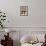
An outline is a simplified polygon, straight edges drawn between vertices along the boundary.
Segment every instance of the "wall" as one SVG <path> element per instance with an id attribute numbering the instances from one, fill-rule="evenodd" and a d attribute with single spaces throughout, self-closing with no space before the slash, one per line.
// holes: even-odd
<path id="1" fill-rule="evenodd" d="M 26 33 L 27 34 L 29 32 L 30 33 L 31 31 L 46 31 L 46 5 L 45 4 L 46 4 L 46 0 L 25 0 L 25 1 L 24 0 L 0 0 L 0 8 L 2 11 L 6 12 L 6 15 L 7 15 L 7 22 L 5 24 L 6 27 L 8 27 L 8 30 L 10 28 L 12 31 L 14 30 L 14 31 L 20 31 L 20 36 Z M 28 13 L 29 13 L 28 16 L 20 16 L 20 5 L 28 5 L 29 8 L 28 8 Z M 17 37 L 18 36 L 16 33 L 16 37 L 19 38 Z M 25 3 L 24 2 L 25 2 Z M 24 4 L 23 3 L 24 3 Z M 24 31 L 24 32 L 23 31 Z M 25 31 L 26 31 L 26 32 Z M 25 33 L 24 33 L 25 32 Z M 46 32 L 45 32 L 46 33 Z M 17 40 L 18 40 L 18 39 Z"/>
<path id="2" fill-rule="evenodd" d="M 32 18 L 31 16 L 32 20 L 31 22 L 32 26 L 33 26 L 46 27 L 46 20 L 45 22 L 46 18 L 46 12 L 45 14 L 46 10 L 46 5 L 45 7 L 46 2 L 45 4 L 46 0 L 32 0 Z"/>
<path id="3" fill-rule="evenodd" d="M 5 12 L 6 12 L 8 22 L 6 24 L 7 27 L 46 27 L 46 7 L 45 3 L 46 5 L 46 0 L 0 0 L 0 9 Z M 27 13 L 29 13 L 28 16 L 20 16 L 20 7 L 21 5 L 28 5 L 29 8 L 28 9 L 29 12 Z M 25 4 L 23 4 L 23 3 L 24 3 Z"/>
<path id="4" fill-rule="evenodd" d="M 22 35 L 29 33 L 29 34 L 32 33 L 32 30 L 34 32 L 34 31 L 38 31 L 39 32 L 39 31 L 45 31 L 44 33 L 46 33 L 46 0 L 0 0 L 0 10 L 1 10 L 3 11 L 6 12 L 6 15 L 7 15 L 7 21 L 5 22 L 5 26 L 8 27 L 8 29 L 11 29 L 12 32 L 14 30 L 14 31 L 19 31 L 20 32 L 20 38 Z M 28 5 L 28 16 L 20 16 L 20 7 L 21 5 Z M 16 39 L 18 40 L 19 38 L 18 37 L 19 37 L 19 34 L 16 33 L 14 33 L 13 35 L 10 36 L 13 36 L 14 40 L 15 40 L 14 42 L 14 46 L 15 46 L 15 43 L 16 43 L 16 46 L 20 45 L 20 42 L 16 41 Z M 15 38 L 14 38 L 14 34 L 15 34 Z M 1 35 L 0 37 L 2 37 Z M 24 4 L 23 3 L 24 3 Z M 36 32 L 37 33 L 37 32 Z M 0 33 L 1 34 L 1 33 Z M 16 41 L 16 42 L 15 41 Z"/>
<path id="5" fill-rule="evenodd" d="M 0 8 L 2 11 L 6 12 L 7 18 L 8 20 L 7 24 L 6 24 L 6 27 L 16 27 L 16 26 L 25 26 L 25 24 L 28 25 L 28 23 L 30 23 L 30 21 L 29 21 L 31 19 L 29 18 L 30 16 L 27 17 L 27 16 L 24 17 L 24 16 L 22 17 L 22 16 L 20 16 L 20 6 L 21 6 L 21 4 L 23 5 L 24 2 L 24 5 L 28 5 L 29 7 L 32 7 L 30 5 L 31 0 L 28 0 L 27 1 L 25 0 L 25 1 L 24 0 L 8 0 L 6 1 L 6 0 L 2 0 L 0 1 Z M 30 8 L 29 8 L 29 11 L 30 11 Z M 28 23 L 26 22 L 29 21 Z M 30 13 L 29 14 L 30 15 Z M 22 2 L 22 3 L 21 2 Z M 29 4 L 28 3 L 29 3 Z M 22 23 L 23 23 L 23 24 Z"/>

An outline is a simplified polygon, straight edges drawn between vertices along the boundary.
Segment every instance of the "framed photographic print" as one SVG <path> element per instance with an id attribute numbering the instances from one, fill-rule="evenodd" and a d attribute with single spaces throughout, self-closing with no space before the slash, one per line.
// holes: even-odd
<path id="1" fill-rule="evenodd" d="M 28 16 L 28 6 L 20 6 L 20 16 Z"/>

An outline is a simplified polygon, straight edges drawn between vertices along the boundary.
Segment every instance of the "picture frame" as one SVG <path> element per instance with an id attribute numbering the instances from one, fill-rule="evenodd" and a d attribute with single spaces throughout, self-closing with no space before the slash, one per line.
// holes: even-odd
<path id="1" fill-rule="evenodd" d="M 28 16 L 28 6 L 20 6 L 20 16 Z"/>

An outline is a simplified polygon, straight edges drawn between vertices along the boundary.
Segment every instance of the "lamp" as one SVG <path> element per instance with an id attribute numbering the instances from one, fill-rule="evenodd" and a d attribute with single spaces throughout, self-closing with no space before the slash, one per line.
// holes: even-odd
<path id="1" fill-rule="evenodd" d="M 5 32 L 8 33 L 9 31 L 9 29 L 5 29 Z"/>
<path id="2" fill-rule="evenodd" d="M 5 29 L 5 31 L 7 34 L 8 37 L 9 35 L 9 29 Z"/>

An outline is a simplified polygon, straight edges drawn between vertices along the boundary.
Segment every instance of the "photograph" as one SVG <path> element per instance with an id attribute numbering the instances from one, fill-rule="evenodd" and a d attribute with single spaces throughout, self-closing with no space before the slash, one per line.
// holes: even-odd
<path id="1" fill-rule="evenodd" d="M 28 6 L 20 6 L 20 16 L 28 16 Z"/>

